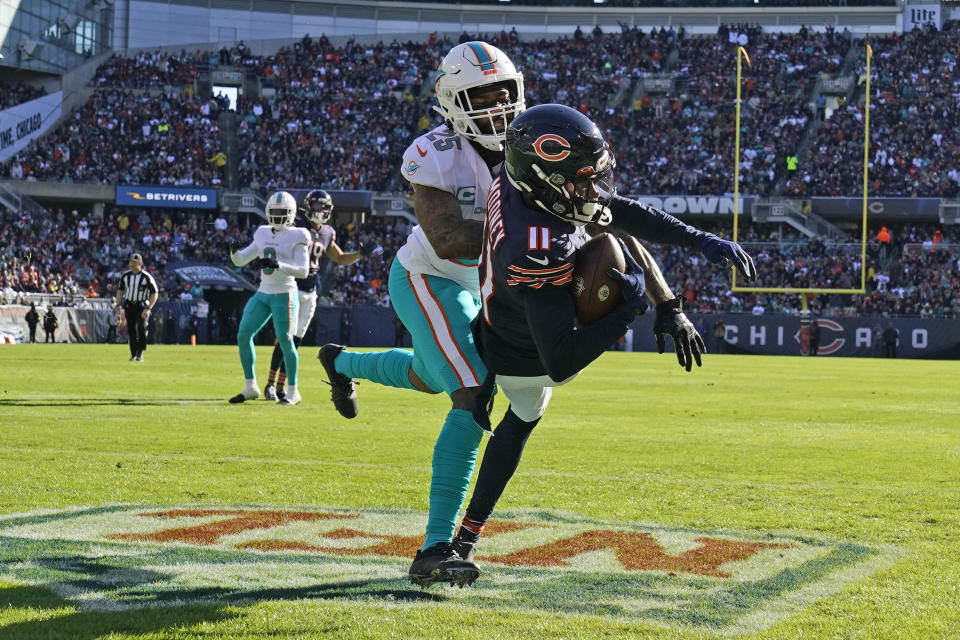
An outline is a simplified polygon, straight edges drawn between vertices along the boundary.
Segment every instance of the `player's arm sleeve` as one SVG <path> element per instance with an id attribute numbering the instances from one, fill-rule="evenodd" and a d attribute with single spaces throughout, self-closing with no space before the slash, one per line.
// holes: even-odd
<path id="1" fill-rule="evenodd" d="M 254 241 L 251 244 L 230 255 L 231 260 L 235 266 L 244 266 L 259 256 L 259 249 Z"/>
<path id="2" fill-rule="evenodd" d="M 296 244 L 293 248 L 293 262 L 278 261 L 278 267 L 281 272 L 298 278 L 303 278 L 307 277 L 309 270 L 309 240 L 307 238 L 301 243 Z"/>
<path id="3" fill-rule="evenodd" d="M 641 202 L 615 195 L 609 204 L 613 217 L 610 227 L 623 231 L 638 238 L 653 242 L 674 245 L 699 251 L 703 242 L 708 236 L 712 235 L 684 223 L 678 219 L 657 208 Z"/>
<path id="4" fill-rule="evenodd" d="M 635 315 L 635 309 L 616 309 L 593 324 L 580 329 L 575 329 L 575 310 L 573 297 L 567 287 L 550 286 L 527 290 L 524 296 L 525 315 L 541 361 L 552 380 L 560 382 L 579 372 L 599 356 L 625 333 Z"/>

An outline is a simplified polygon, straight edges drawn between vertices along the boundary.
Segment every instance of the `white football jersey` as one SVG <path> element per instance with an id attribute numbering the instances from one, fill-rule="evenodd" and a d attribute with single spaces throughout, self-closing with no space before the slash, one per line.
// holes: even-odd
<path id="1" fill-rule="evenodd" d="M 272 257 L 280 264 L 279 268 L 261 269 L 261 279 L 258 291 L 271 294 L 284 293 L 297 290 L 296 278 L 307 277 L 309 263 L 309 249 L 311 238 L 308 230 L 298 227 L 290 227 L 277 232 L 271 225 L 262 225 L 256 229 L 252 243 L 231 256 L 235 265 L 241 266 L 259 257 Z"/>
<path id="2" fill-rule="evenodd" d="M 407 148 L 403 156 L 402 175 L 411 183 L 435 188 L 453 194 L 460 204 L 462 220 L 485 220 L 487 198 L 492 180 L 491 170 L 473 147 L 444 124 L 419 137 Z M 479 296 L 478 258 L 442 259 L 437 256 L 426 235 L 419 225 L 414 227 L 405 244 L 398 252 L 397 257 L 409 272 L 438 276 L 452 280 Z"/>

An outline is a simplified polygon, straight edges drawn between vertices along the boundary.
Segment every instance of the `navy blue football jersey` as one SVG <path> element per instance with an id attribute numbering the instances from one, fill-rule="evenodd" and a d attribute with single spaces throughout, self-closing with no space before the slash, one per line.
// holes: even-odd
<path id="1" fill-rule="evenodd" d="M 320 262 L 326 250 L 335 238 L 335 232 L 332 226 L 324 224 L 318 231 L 304 216 L 298 215 L 295 221 L 296 226 L 307 229 L 311 238 L 308 255 L 309 262 L 307 278 L 298 278 L 296 281 L 299 291 L 311 292 L 316 289 Z"/>
<path id="2" fill-rule="evenodd" d="M 489 366 L 496 373 L 512 375 L 541 375 L 545 373 L 525 309 L 525 297 L 545 287 L 569 289 L 573 273 L 575 253 L 589 238 L 585 230 L 549 214 L 528 208 L 503 171 L 491 185 L 488 199 L 483 252 L 479 268 L 482 304 L 481 316 L 483 349 Z M 568 318 L 557 319 L 558 327 L 568 321 L 572 327 L 574 321 L 572 295 Z"/>

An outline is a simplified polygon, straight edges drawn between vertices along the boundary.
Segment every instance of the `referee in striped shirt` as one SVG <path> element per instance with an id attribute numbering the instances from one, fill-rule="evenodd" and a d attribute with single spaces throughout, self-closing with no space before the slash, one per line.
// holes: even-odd
<path id="1" fill-rule="evenodd" d="M 122 275 L 118 284 L 114 310 L 118 312 L 123 309 L 128 329 L 128 334 L 131 356 L 130 361 L 142 361 L 147 339 L 147 324 L 153 308 L 157 301 L 159 294 L 155 279 L 143 269 L 142 255 L 134 252 L 129 259 L 129 270 Z"/>

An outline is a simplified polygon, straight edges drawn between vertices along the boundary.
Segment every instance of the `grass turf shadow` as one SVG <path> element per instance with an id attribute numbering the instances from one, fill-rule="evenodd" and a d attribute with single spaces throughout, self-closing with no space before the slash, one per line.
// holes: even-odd
<path id="1" fill-rule="evenodd" d="M 221 622 L 237 617 L 239 613 L 226 610 L 222 604 L 200 605 L 119 611 L 79 611 L 74 603 L 40 586 L 17 586 L 0 587 L 0 608 L 4 613 L 0 620 L 0 636 L 5 640 L 33 640 L 40 638 L 55 640 L 90 640 L 114 634 L 128 634 L 141 635 L 188 627 L 207 622 Z M 46 610 L 69 609 L 67 614 L 36 620 L 24 620 L 7 623 L 2 622 L 3 618 L 16 614 L 10 609 Z"/>
<path id="2" fill-rule="evenodd" d="M 86 406 L 170 406 L 196 404 L 226 403 L 226 398 L 89 398 L 74 398 L 53 397 L 49 398 L 9 399 L 0 399 L 0 407 L 6 406 L 17 407 L 68 407 L 73 406 L 77 407 Z"/>

